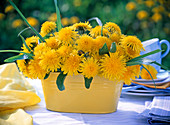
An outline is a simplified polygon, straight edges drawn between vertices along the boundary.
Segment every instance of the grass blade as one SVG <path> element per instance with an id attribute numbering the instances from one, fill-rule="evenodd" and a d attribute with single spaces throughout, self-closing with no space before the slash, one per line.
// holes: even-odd
<path id="1" fill-rule="evenodd" d="M 5 61 L 4 59 L 4 62 L 13 62 L 17 60 L 30 59 L 34 59 L 32 57 L 25 54 L 21 55 L 13 56 L 9 58 L 8 57 Z"/>
<path id="2" fill-rule="evenodd" d="M 31 52 L 33 52 L 31 50 L 27 45 L 25 41 L 25 40 L 22 35 L 18 35 L 21 37 L 23 43 L 30 53 Z"/>

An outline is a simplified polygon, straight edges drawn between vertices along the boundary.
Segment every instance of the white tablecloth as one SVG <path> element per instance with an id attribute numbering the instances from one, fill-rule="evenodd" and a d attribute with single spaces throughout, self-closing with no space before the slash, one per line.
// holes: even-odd
<path id="1" fill-rule="evenodd" d="M 147 125 L 147 118 L 143 117 L 138 113 L 141 113 L 145 108 L 145 101 L 152 101 L 152 97 L 131 96 L 129 96 L 121 95 L 121 97 L 119 101 L 118 108 L 116 112 L 107 114 L 91 114 L 71 113 L 66 113 L 56 112 L 50 111 L 45 108 L 45 103 L 42 89 L 41 82 L 40 80 L 34 80 L 28 79 L 29 82 L 34 86 L 37 91 L 37 93 L 40 97 L 41 98 L 41 102 L 37 105 L 28 107 L 25 108 L 25 111 L 33 117 L 34 125 Z"/>

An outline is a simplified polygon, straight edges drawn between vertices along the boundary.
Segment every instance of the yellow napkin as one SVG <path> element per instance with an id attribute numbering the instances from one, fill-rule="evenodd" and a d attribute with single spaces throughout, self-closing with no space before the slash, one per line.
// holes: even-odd
<path id="1" fill-rule="evenodd" d="M 35 92 L 34 88 L 28 83 L 23 75 L 19 72 L 17 67 L 15 63 L 9 63 L 0 66 L 0 125 L 31 125 L 32 123 L 32 117 L 26 113 L 25 112 L 24 110 L 17 108 L 25 108 L 23 107 L 34 105 L 40 102 L 40 99 Z"/>

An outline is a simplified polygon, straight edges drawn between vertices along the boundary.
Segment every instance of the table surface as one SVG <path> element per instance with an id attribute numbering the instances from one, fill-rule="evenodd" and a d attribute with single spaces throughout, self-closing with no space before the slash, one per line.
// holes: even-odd
<path id="1" fill-rule="evenodd" d="M 39 104 L 25 108 L 25 110 L 28 114 L 32 115 L 33 119 L 34 125 L 128 125 L 147 125 L 147 118 L 144 117 L 139 114 L 145 109 L 145 101 L 152 101 L 153 97 L 132 96 L 123 95 L 122 94 L 119 100 L 117 112 L 106 114 L 93 114 L 73 113 L 66 113 L 50 111 L 46 109 L 45 104 L 42 87 L 41 85 L 41 81 L 37 79 L 36 80 L 26 79 L 30 82 L 29 83 L 33 85 L 37 91 L 38 96 L 41 98 L 41 102 Z"/>

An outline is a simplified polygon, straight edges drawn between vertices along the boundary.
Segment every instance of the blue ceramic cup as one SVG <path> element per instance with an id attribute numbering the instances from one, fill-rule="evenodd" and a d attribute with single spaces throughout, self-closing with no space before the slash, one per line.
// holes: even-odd
<path id="1" fill-rule="evenodd" d="M 163 55 L 161 52 L 148 56 L 147 58 L 157 62 L 161 64 L 162 60 L 162 58 L 166 56 L 169 52 L 170 48 L 170 43 L 166 40 L 161 40 L 160 42 L 158 38 L 156 38 L 142 42 L 143 45 L 145 49 L 145 51 L 143 51 L 142 50 L 141 55 L 155 50 L 158 49 L 162 50 L 161 48 L 161 44 L 166 44 L 167 48 L 167 49 L 164 53 L 163 51 Z M 160 69 L 160 66 L 154 65 L 156 64 L 152 64 L 159 73 Z"/>

